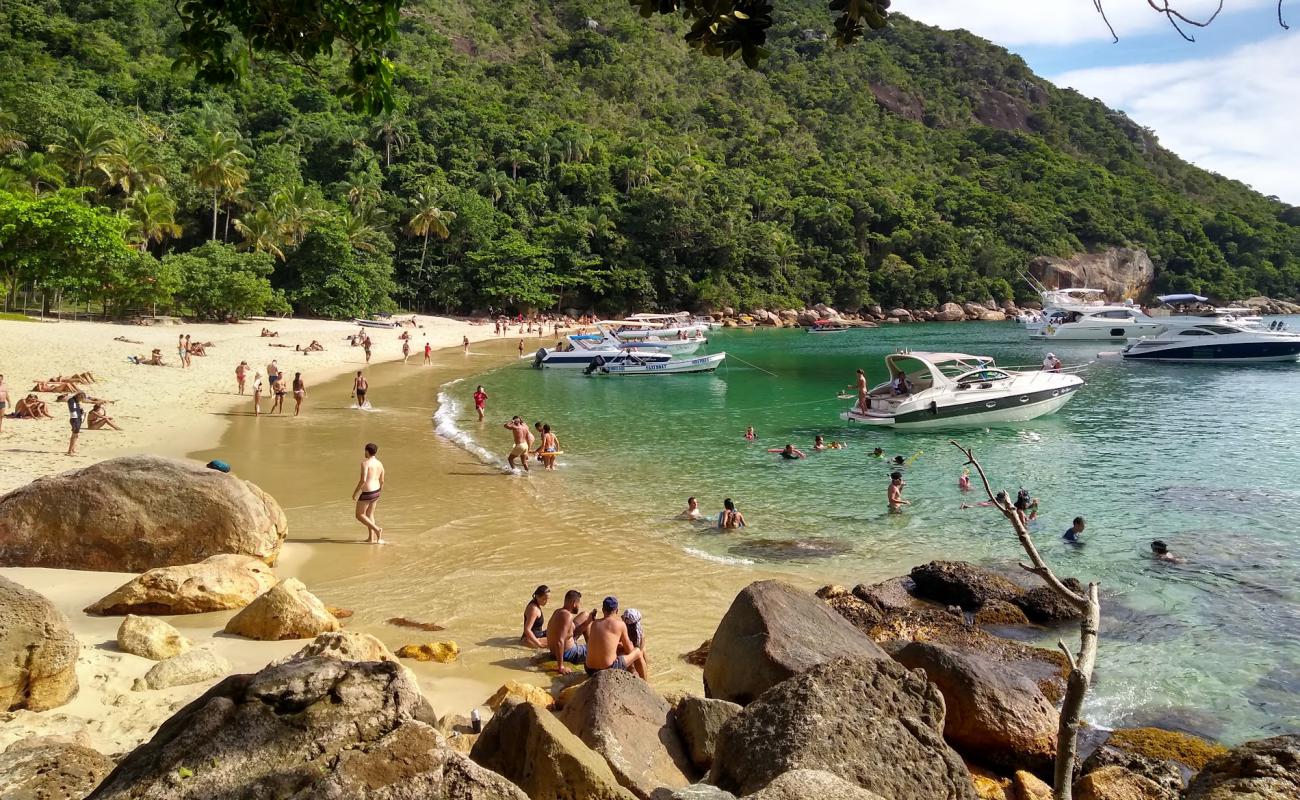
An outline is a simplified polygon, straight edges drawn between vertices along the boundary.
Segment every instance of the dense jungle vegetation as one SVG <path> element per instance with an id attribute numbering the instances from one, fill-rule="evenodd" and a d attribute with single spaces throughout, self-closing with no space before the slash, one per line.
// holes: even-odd
<path id="1" fill-rule="evenodd" d="M 402 307 L 433 310 L 595 307 L 604 311 L 709 306 L 932 306 L 942 302 L 1028 296 L 1017 275 L 1028 259 L 1118 244 L 1145 247 L 1158 267 L 1158 287 L 1224 297 L 1300 295 L 1300 211 L 1179 160 L 1122 114 L 1035 77 L 1021 59 L 969 34 L 942 32 L 891 13 L 889 26 L 843 48 L 827 37 L 828 16 L 822 0 L 780 2 L 759 68 L 692 53 L 677 17 L 641 18 L 626 0 L 407 0 L 393 49 L 395 111 L 361 114 L 335 93 L 348 67 L 344 58 L 295 64 L 264 53 L 238 85 L 214 88 L 175 64 L 180 23 L 166 0 L 8 0 L 0 6 L 0 275 L 9 291 L 35 290 L 112 313 L 156 305 L 210 318 L 276 311 L 343 317 Z"/>

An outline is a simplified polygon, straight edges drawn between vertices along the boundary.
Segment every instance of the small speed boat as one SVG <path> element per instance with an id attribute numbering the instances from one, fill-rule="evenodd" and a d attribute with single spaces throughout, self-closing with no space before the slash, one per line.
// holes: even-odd
<path id="1" fill-rule="evenodd" d="M 840 332 L 850 330 L 852 327 L 838 320 L 826 319 L 819 319 L 806 329 L 808 333 L 825 333 Z"/>
<path id="2" fill-rule="evenodd" d="M 1231 323 L 1218 319 L 1169 329 L 1157 336 L 1133 340 L 1118 353 L 1124 360 L 1199 363 L 1242 364 L 1280 362 L 1294 362 L 1300 360 L 1300 334 L 1282 329 L 1271 329 L 1244 322 Z"/>
<path id="3" fill-rule="evenodd" d="M 621 375 L 652 375 L 712 372 L 726 359 L 726 352 L 685 359 L 676 358 L 666 361 L 652 360 L 647 358 L 647 354 L 631 351 L 624 351 L 610 358 L 598 357 L 584 370 L 584 374 Z"/>
<path id="4" fill-rule="evenodd" d="M 379 320 L 355 318 L 352 323 L 367 328 L 394 329 L 398 327 L 399 323 L 390 319 L 388 320 Z"/>
<path id="5" fill-rule="evenodd" d="M 1084 383 L 1076 374 L 1044 370 L 1020 371 L 997 367 L 992 358 L 958 353 L 899 352 L 886 357 L 886 364 L 893 379 L 870 390 L 867 397 L 868 408 L 862 410 L 857 403 L 840 417 L 851 423 L 916 429 L 976 426 L 1005 422 L 1020 422 L 1055 412 L 1067 403 Z"/>

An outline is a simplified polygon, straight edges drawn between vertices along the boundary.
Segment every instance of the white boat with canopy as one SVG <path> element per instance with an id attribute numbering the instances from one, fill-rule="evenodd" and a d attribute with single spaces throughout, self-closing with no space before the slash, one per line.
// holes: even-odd
<path id="1" fill-rule="evenodd" d="M 627 351 L 638 352 L 647 362 L 662 363 L 671 360 L 673 356 L 668 343 L 643 341 L 639 342 L 624 342 L 614 338 L 603 331 L 599 333 L 573 334 L 565 337 L 565 342 L 555 348 L 541 348 L 533 356 L 533 366 L 537 368 L 586 368 L 597 358 L 612 359 Z"/>
<path id="2" fill-rule="evenodd" d="M 658 375 L 714 372 L 726 358 L 726 352 L 691 358 L 673 358 L 666 361 L 658 361 L 647 359 L 646 354 L 633 350 L 627 350 L 609 359 L 598 357 L 584 370 L 585 374 L 618 375 Z"/>

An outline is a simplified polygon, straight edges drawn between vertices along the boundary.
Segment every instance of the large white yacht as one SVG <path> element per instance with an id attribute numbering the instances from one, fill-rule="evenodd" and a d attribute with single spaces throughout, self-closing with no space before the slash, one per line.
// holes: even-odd
<path id="1" fill-rule="evenodd" d="M 1085 306 L 1059 306 L 1046 309 L 1041 322 L 1027 326 L 1032 339 L 1051 340 L 1096 341 L 1123 340 L 1157 334 L 1166 328 L 1165 323 L 1147 315 L 1137 308 L 1127 305 L 1089 305 Z"/>
<path id="2" fill-rule="evenodd" d="M 590 365 L 598 358 L 612 360 L 629 350 L 635 350 L 646 363 L 668 363 L 673 357 L 667 344 L 651 342 L 623 342 L 613 338 L 603 332 L 598 333 L 569 335 L 559 347 L 538 349 L 533 358 L 533 366 L 537 368 L 584 368 Z"/>
<path id="3" fill-rule="evenodd" d="M 1144 361 L 1237 364 L 1277 362 L 1294 362 L 1300 359 L 1300 333 L 1277 329 L 1270 329 L 1251 323 L 1238 322 L 1232 323 L 1219 319 L 1208 319 L 1195 323 L 1173 327 L 1154 337 L 1132 340 L 1118 355 L 1127 360 Z"/>
<path id="4" fill-rule="evenodd" d="M 891 380 L 872 388 L 868 394 L 868 408 L 862 409 L 857 403 L 840 417 L 849 422 L 869 425 L 919 428 L 981 426 L 993 423 L 1025 421 L 1054 412 L 1066 404 L 1085 382 L 1074 373 L 1051 371 L 1018 371 L 997 367 L 991 357 L 953 353 L 901 352 L 885 357 Z"/>

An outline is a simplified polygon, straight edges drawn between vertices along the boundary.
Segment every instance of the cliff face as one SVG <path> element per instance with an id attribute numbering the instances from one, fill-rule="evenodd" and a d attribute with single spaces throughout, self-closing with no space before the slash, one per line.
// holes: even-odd
<path id="1" fill-rule="evenodd" d="M 1103 289 L 1111 299 L 1140 299 L 1148 293 L 1155 277 L 1155 268 L 1146 251 L 1140 249 L 1113 247 L 1094 253 L 1080 253 L 1067 258 L 1041 256 L 1032 260 L 1029 265 L 1030 274 L 1049 288 L 1092 288 Z"/>

